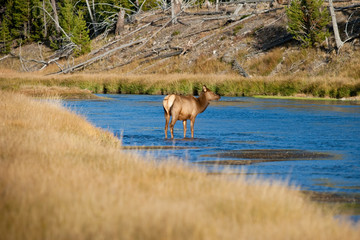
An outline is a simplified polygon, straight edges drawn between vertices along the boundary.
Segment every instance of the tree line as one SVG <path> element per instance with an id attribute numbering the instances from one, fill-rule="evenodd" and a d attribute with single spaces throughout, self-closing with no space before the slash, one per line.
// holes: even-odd
<path id="1" fill-rule="evenodd" d="M 43 42 L 55 49 L 62 48 L 71 45 L 76 46 L 73 51 L 76 56 L 90 51 L 90 39 L 101 33 L 115 31 L 114 27 L 117 22 L 119 14 L 130 16 L 134 13 L 138 12 L 140 7 L 145 11 L 157 6 L 157 0 L 116 0 L 14 0 L 0 0 L 0 31 L 1 53 L 8 53 L 13 45 L 18 45 L 30 42 Z"/>

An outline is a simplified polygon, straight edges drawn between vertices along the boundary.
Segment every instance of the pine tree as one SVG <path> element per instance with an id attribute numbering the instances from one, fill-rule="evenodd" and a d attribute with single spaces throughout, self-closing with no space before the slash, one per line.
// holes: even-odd
<path id="1" fill-rule="evenodd" d="M 21 38 L 26 39 L 30 37 L 30 17 L 31 7 L 30 0 L 14 0 L 14 2 L 12 8 L 12 14 L 13 28 L 11 28 L 11 31 L 12 35 L 16 38 Z"/>
<path id="2" fill-rule="evenodd" d="M 44 30 L 43 32 L 44 23 L 43 18 L 42 3 L 40 0 L 31 0 L 31 29 L 30 34 L 31 39 L 36 41 L 40 41 L 44 40 Z"/>
<path id="3" fill-rule="evenodd" d="M 3 53 L 9 53 L 10 51 L 12 38 L 10 34 L 8 19 L 6 18 L 4 18 L 1 24 L 0 29 L 0 42 L 2 43 L 2 47 L 0 48 L 0 52 Z"/>
<path id="4" fill-rule="evenodd" d="M 83 12 L 79 9 L 77 16 L 74 17 L 74 27 L 72 31 L 72 34 L 71 38 L 72 42 L 76 44 L 78 46 L 77 47 L 74 52 L 74 55 L 77 56 L 90 52 L 90 43 L 89 30 L 87 29 L 86 22 L 84 19 Z"/>
<path id="5" fill-rule="evenodd" d="M 326 25 L 330 22 L 330 18 L 327 10 L 322 8 L 323 0 L 293 0 L 288 8 L 286 8 L 286 13 L 289 21 L 288 26 L 288 31 L 293 35 L 295 39 L 301 42 L 304 47 L 313 47 L 317 44 L 323 42 L 328 35 L 329 37 L 329 33 L 326 29 Z"/>
<path id="6" fill-rule="evenodd" d="M 66 33 L 70 35 L 74 27 L 74 8 L 72 3 L 71 0 L 65 0 L 63 4 L 64 5 L 60 7 L 60 18 L 59 22 L 61 27 L 63 28 Z"/>

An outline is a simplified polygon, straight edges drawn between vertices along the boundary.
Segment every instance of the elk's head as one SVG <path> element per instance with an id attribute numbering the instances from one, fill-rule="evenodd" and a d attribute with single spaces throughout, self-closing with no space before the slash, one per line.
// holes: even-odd
<path id="1" fill-rule="evenodd" d="M 206 99 L 209 101 L 215 100 L 219 100 L 220 98 L 220 96 L 216 94 L 209 89 L 204 85 L 203 84 L 202 94 L 205 94 Z"/>

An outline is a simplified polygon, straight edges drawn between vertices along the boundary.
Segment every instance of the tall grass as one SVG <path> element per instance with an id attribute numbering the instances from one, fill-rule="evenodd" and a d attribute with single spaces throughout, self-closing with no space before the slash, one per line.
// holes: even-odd
<path id="1" fill-rule="evenodd" d="M 345 222 L 341 223 L 333 218 L 332 213 L 324 212 L 304 198 L 301 194 L 282 185 L 256 181 L 248 182 L 242 177 L 231 179 L 210 176 L 172 161 L 160 162 L 125 153 L 120 150 L 120 142 L 110 134 L 92 126 L 82 118 L 67 111 L 60 106 L 41 101 L 35 101 L 23 96 L 0 91 L 0 239 L 59 239 L 157 239 L 327 239 L 360 239 L 360 230 Z"/>
<path id="2" fill-rule="evenodd" d="M 249 60 L 251 61 L 246 61 L 246 65 L 249 70 L 251 75 L 255 74 L 256 75 L 264 76 L 268 76 L 276 67 L 281 61 L 283 58 L 284 49 L 277 48 L 260 57 Z"/>
<path id="3" fill-rule="evenodd" d="M 359 79 L 348 78 L 314 77 L 291 76 L 273 77 L 262 77 L 244 78 L 234 75 L 196 74 L 159 74 L 137 75 L 95 74 L 78 74 L 62 76 L 45 76 L 13 73 L 9 73 L 0 75 L 0 89 L 21 92 L 24 87 L 35 86 L 68 88 L 72 89 L 76 88 L 85 89 L 95 93 L 148 94 L 165 94 L 174 93 L 187 95 L 190 94 L 196 94 L 201 90 L 201 86 L 205 84 L 212 90 L 223 96 L 251 96 L 255 95 L 282 96 L 293 96 L 297 94 L 304 94 L 316 97 L 324 97 L 339 98 L 360 96 L 360 83 Z"/>

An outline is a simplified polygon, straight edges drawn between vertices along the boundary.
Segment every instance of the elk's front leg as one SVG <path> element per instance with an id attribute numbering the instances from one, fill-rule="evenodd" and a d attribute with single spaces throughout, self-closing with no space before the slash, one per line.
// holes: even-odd
<path id="1" fill-rule="evenodd" d="M 187 125 L 186 127 L 187 124 L 187 121 L 185 120 L 183 120 L 183 124 L 184 134 L 184 138 L 186 138 Z"/>
<path id="2" fill-rule="evenodd" d="M 193 119 L 190 119 L 191 123 L 191 137 L 194 138 L 194 128 L 195 118 L 191 118 Z"/>

